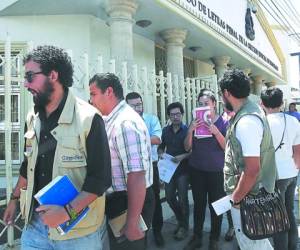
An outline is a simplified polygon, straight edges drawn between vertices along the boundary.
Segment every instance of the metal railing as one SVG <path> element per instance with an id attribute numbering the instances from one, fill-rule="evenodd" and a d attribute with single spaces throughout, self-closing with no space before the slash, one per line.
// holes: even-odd
<path id="1" fill-rule="evenodd" d="M 74 93 L 84 92 L 84 97 L 89 99 L 89 87 L 88 83 L 91 76 L 96 73 L 111 72 L 116 74 L 120 79 L 123 85 L 125 94 L 131 91 L 139 92 L 143 98 L 145 112 L 156 114 L 160 119 L 162 126 L 166 124 L 168 119 L 166 112 L 167 105 L 175 101 L 181 102 L 185 110 L 184 122 L 190 122 L 192 118 L 192 111 L 196 106 L 197 93 L 203 88 L 208 88 L 217 92 L 217 79 L 216 75 L 202 76 L 194 78 L 186 78 L 168 73 L 164 77 L 164 72 L 160 71 L 158 75 L 155 74 L 155 69 L 150 69 L 136 65 L 127 66 L 127 62 L 123 62 L 120 67 L 116 67 L 116 63 L 113 58 L 105 65 L 103 57 L 99 54 L 94 61 L 89 57 L 88 52 L 84 54 L 72 60 L 74 67 Z M 14 44 L 8 36 L 5 42 L 0 43 L 0 50 L 4 48 L 4 54 L 1 58 L 0 63 L 0 80 L 4 81 L 5 109 L 5 121 L 1 132 L 5 134 L 5 162 L 6 194 L 5 199 L 0 200 L 0 206 L 4 206 L 8 203 L 13 187 L 11 135 L 12 131 L 11 116 L 11 99 L 13 87 L 12 68 L 15 75 L 16 69 L 12 62 L 12 50 L 15 54 Z M 32 106 L 32 102 L 22 84 L 19 85 L 20 99 L 20 126 L 20 138 L 23 138 L 22 132 L 26 114 Z M 18 230 L 23 230 L 16 225 L 12 226 L 6 226 L 0 217 L 0 223 L 5 227 L 0 233 L 0 237 L 7 231 L 8 246 L 12 246 L 14 242 L 14 227 Z M 28 42 L 20 51 L 24 53 L 34 47 L 32 42 Z M 19 62 L 17 72 L 20 82 L 24 71 Z M 72 59 L 73 57 L 73 51 L 67 50 Z M 22 150 L 23 140 L 20 139 L 19 145 Z M 20 162 L 24 158 L 20 150 Z M 20 215 L 18 215 L 16 220 L 20 220 Z"/>

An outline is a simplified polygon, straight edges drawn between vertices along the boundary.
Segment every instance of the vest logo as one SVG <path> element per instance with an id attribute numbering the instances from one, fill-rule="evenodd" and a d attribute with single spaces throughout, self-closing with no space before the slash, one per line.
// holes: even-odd
<path id="1" fill-rule="evenodd" d="M 82 162 L 84 161 L 84 157 L 82 155 L 66 156 L 64 154 L 61 158 L 63 163 L 64 162 Z"/>

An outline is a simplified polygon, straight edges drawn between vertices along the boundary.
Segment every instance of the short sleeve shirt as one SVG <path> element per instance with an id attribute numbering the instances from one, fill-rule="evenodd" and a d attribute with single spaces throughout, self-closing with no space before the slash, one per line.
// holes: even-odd
<path id="1" fill-rule="evenodd" d="M 153 181 L 153 172 L 151 158 L 151 145 L 149 133 L 145 123 L 138 113 L 137 113 L 123 100 L 115 107 L 109 115 L 103 117 L 106 125 L 106 129 L 108 138 L 111 156 L 112 174 L 112 190 L 107 191 L 110 192 L 127 190 L 127 174 L 131 172 L 145 171 L 145 175 L 146 187 L 151 186 Z"/>
<path id="2" fill-rule="evenodd" d="M 143 117 L 144 121 L 145 122 L 148 129 L 149 135 L 150 133 L 150 139 L 152 136 L 156 136 L 161 139 L 162 131 L 162 130 L 158 117 L 152 114 L 143 113 Z M 158 160 L 158 156 L 157 151 L 158 145 L 151 145 L 152 161 L 156 161 Z"/>

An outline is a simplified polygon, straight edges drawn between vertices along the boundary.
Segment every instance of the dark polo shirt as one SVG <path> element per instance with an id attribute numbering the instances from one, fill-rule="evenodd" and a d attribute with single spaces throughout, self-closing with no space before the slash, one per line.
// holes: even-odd
<path id="1" fill-rule="evenodd" d="M 175 156 L 182 154 L 187 153 L 184 148 L 184 140 L 187 134 L 188 128 L 185 124 L 182 123 L 179 130 L 175 133 L 171 124 L 163 128 L 162 135 L 162 142 L 159 146 L 159 149 L 164 150 L 166 150 L 166 153 Z M 186 163 L 187 165 L 187 159 L 184 159 L 180 164 L 177 169 L 174 175 L 175 176 L 182 174 L 187 172 L 187 168 Z"/>

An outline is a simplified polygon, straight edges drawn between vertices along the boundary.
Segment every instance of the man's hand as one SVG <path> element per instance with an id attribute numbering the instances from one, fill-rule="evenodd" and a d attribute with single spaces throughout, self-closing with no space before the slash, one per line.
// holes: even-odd
<path id="1" fill-rule="evenodd" d="M 43 205 L 36 208 L 36 212 L 38 212 L 43 223 L 51 228 L 55 228 L 61 224 L 69 220 L 70 219 L 64 207 L 60 206 L 52 205 Z"/>
<path id="2" fill-rule="evenodd" d="M 129 241 L 133 241 L 141 239 L 144 237 L 145 237 L 145 233 L 139 228 L 138 224 L 130 225 L 126 224 L 122 230 L 121 229 L 121 234 L 126 236 L 126 237 Z"/>
<path id="3" fill-rule="evenodd" d="M 3 220 L 6 225 L 9 225 L 14 224 L 15 217 L 16 213 L 17 202 L 19 202 L 16 200 L 10 200 L 4 213 Z"/>
<path id="4" fill-rule="evenodd" d="M 12 199 L 14 200 L 10 200 L 4 213 L 3 220 L 7 225 L 13 224 L 15 219 L 17 205 L 18 201 L 17 199 Z M 23 177 L 20 175 L 19 177 L 13 193 L 14 196 L 16 197 L 20 197 L 20 190 L 22 189 L 26 189 L 27 185 L 27 180 Z"/>

